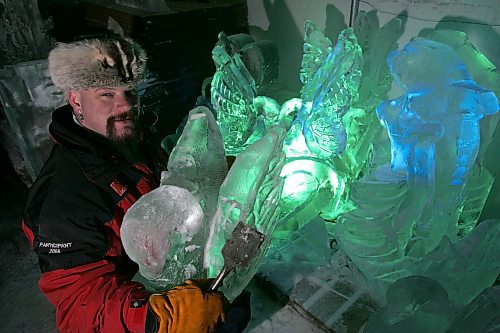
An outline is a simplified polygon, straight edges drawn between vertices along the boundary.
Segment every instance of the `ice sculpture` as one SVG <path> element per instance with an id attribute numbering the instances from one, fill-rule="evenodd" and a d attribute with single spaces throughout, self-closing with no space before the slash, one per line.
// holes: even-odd
<path id="1" fill-rule="evenodd" d="M 407 93 L 398 99 L 385 102 L 378 107 L 377 114 L 388 131 L 392 146 L 391 168 L 384 166 L 374 169 L 351 187 L 351 198 L 357 208 L 340 216 L 335 227 L 335 234 L 339 244 L 367 278 L 374 295 L 381 299 L 392 282 L 413 274 L 417 263 L 426 261 L 425 256 L 436 248 L 444 237 L 455 243 L 458 230 L 457 225 L 467 194 L 474 200 L 484 194 L 483 187 L 470 183 L 466 186 L 464 180 L 489 182 L 487 174 L 481 172 L 471 173 L 478 168 L 473 167 L 479 145 L 479 120 L 485 115 L 494 113 L 499 109 L 495 94 L 474 83 L 463 63 L 451 49 L 443 44 L 428 40 L 414 39 L 403 50 L 391 53 L 388 60 L 392 74 Z M 477 201 L 466 207 L 467 214 L 477 215 Z M 424 66 L 430 70 L 421 71 Z"/>
<path id="2" fill-rule="evenodd" d="M 477 161 L 466 185 L 466 200 L 460 217 L 458 226 L 459 230 L 459 236 L 464 236 L 476 225 L 493 183 L 493 178 L 485 168 L 483 162 L 486 151 L 491 142 L 500 117 L 497 113 L 495 116 L 487 117 L 481 121 L 480 143 Z M 449 30 L 436 30 L 429 34 L 427 38 L 446 44 L 452 48 L 460 57 L 463 60 L 475 81 L 480 85 L 495 92 L 496 96 L 500 96 L 500 77 L 494 64 L 472 44 L 465 33 L 461 31 Z"/>
<path id="3" fill-rule="evenodd" d="M 162 174 L 161 186 L 146 195 L 130 208 L 125 216 L 121 231 L 124 247 L 129 256 L 139 264 L 141 274 L 149 280 L 152 289 L 164 289 L 180 284 L 187 278 L 206 277 L 206 272 L 203 268 L 203 252 L 209 229 L 209 221 L 216 209 L 219 188 L 227 174 L 227 164 L 224 152 L 222 139 L 212 112 L 205 107 L 199 107 L 190 111 L 187 123 L 170 157 L 167 168 Z"/>
<path id="4" fill-rule="evenodd" d="M 346 131 L 341 117 L 347 113 L 356 95 L 361 79 L 361 70 L 363 61 L 359 45 L 352 29 L 344 29 L 338 37 L 338 41 L 334 48 L 328 45 L 330 41 L 325 37 L 320 38 L 320 31 L 312 21 L 306 21 L 305 30 L 304 56 L 302 60 L 301 79 L 304 85 L 301 91 L 302 107 L 297 116 L 294 126 L 300 126 L 307 146 L 313 156 L 327 160 L 343 152 L 346 146 Z"/>
<path id="5" fill-rule="evenodd" d="M 15 134 L 24 162 L 30 183 L 34 181 L 50 152 L 52 145 L 52 141 L 48 134 L 48 126 L 51 120 L 51 112 L 66 103 L 65 96 L 52 82 L 48 73 L 48 65 L 47 60 L 40 60 L 20 63 L 12 66 L 6 66 L 0 70 L 0 98 L 11 129 Z"/>
<path id="6" fill-rule="evenodd" d="M 367 279 L 372 295 L 380 300 L 384 298 L 386 288 L 391 283 L 410 274 L 410 268 L 416 260 L 405 255 L 406 245 L 412 237 L 412 228 L 421 215 L 422 208 L 425 204 L 425 196 L 420 196 L 419 192 L 413 191 L 407 184 L 405 174 L 393 172 L 388 164 L 374 169 L 358 181 L 353 183 L 351 189 L 351 199 L 356 205 L 356 209 L 341 215 L 334 227 L 335 237 L 340 246 L 359 269 Z"/>
<path id="7" fill-rule="evenodd" d="M 276 126 L 269 130 L 263 138 L 250 146 L 237 157 L 220 189 L 217 211 L 214 218 L 211 222 L 210 235 L 205 248 L 205 267 L 209 268 L 209 277 L 215 277 L 223 267 L 223 259 L 221 253 L 221 249 L 238 222 L 241 221 L 267 236 L 260 248 L 256 256 L 248 267 L 234 270 L 224 279 L 222 288 L 219 288 L 228 299 L 234 299 L 243 289 L 254 275 L 271 239 L 271 235 L 278 221 L 279 210 L 278 205 L 282 191 L 283 181 L 279 176 L 284 163 L 285 157 L 281 151 L 286 129 Z"/>
<path id="8" fill-rule="evenodd" d="M 457 221 L 464 200 L 462 187 L 466 178 L 470 173 L 479 150 L 480 131 L 479 122 L 484 116 L 496 113 L 499 109 L 498 100 L 494 93 L 476 84 L 473 80 L 464 63 L 452 49 L 446 45 L 430 40 L 417 38 L 411 41 L 400 51 L 391 53 L 388 58 L 390 68 L 396 82 L 406 90 L 406 94 L 396 99 L 384 102 L 377 109 L 377 115 L 388 131 L 391 142 L 391 163 L 393 169 L 407 172 L 409 183 L 420 184 L 428 187 L 427 194 L 437 198 L 426 205 L 419 222 L 414 228 L 415 241 L 408 247 L 411 255 L 422 256 L 437 245 L 443 235 L 455 239 L 457 232 Z M 425 68 L 429 69 L 423 72 L 417 68 Z M 426 189 L 420 189 L 422 196 Z"/>
<path id="9" fill-rule="evenodd" d="M 288 229 L 296 230 L 309 221 L 320 212 L 333 219 L 339 213 L 350 208 L 346 198 L 346 180 L 351 176 L 348 162 L 350 152 L 344 152 L 349 140 L 351 140 L 359 128 L 355 128 L 356 119 L 364 110 L 349 110 L 356 97 L 361 77 L 362 58 L 361 51 L 351 27 L 339 33 L 337 44 L 333 48 L 331 42 L 312 21 L 305 21 L 304 53 L 300 77 L 304 85 L 301 91 L 301 101 L 296 118 L 287 134 L 284 148 L 288 160 L 282 172 L 285 182 L 281 205 Z M 346 133 L 345 123 L 350 124 Z M 343 155 L 348 156 L 347 160 L 343 160 Z"/>
<path id="10" fill-rule="evenodd" d="M 477 156 L 479 145 L 479 120 L 498 111 L 498 100 L 494 93 L 476 84 L 473 80 L 464 63 L 452 49 L 444 44 L 425 39 L 413 39 L 400 51 L 391 53 L 387 59 L 395 80 L 400 86 L 406 90 L 406 94 L 396 99 L 385 102 L 377 108 L 377 115 L 389 132 L 392 148 L 392 167 L 396 170 L 406 170 L 410 181 L 435 182 L 436 167 L 448 168 L 447 172 L 443 172 L 440 182 L 447 182 L 453 185 L 461 185 Z M 451 163 L 436 165 L 436 156 Z"/>
<path id="11" fill-rule="evenodd" d="M 280 114 L 277 103 L 264 96 L 256 100 L 258 94 L 264 90 L 276 80 L 278 73 L 278 55 L 276 45 L 268 41 L 255 42 L 249 35 L 241 34 L 227 36 L 221 32 L 217 43 L 212 52 L 212 56 L 216 66 L 216 72 L 213 77 L 211 85 L 211 102 L 216 113 L 221 132 L 224 139 L 226 154 L 236 156 L 248 146 L 262 137 L 263 132 L 254 133 L 256 127 L 263 126 L 269 129 L 269 125 L 274 125 L 276 121 L 263 121 L 269 113 L 273 118 Z"/>
<path id="12" fill-rule="evenodd" d="M 208 219 L 215 213 L 219 189 L 226 176 L 228 170 L 227 161 L 224 152 L 224 145 L 223 140 L 213 114 L 207 107 L 198 107 L 190 111 L 188 120 L 180 137 L 170 155 L 167 167 L 168 171 L 163 171 L 161 185 L 175 185 L 183 187 L 187 189 L 196 197 Z"/>

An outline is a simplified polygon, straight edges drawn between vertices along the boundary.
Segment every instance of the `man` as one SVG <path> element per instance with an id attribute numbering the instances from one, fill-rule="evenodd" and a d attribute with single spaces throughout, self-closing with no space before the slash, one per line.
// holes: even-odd
<path id="1" fill-rule="evenodd" d="M 137 265 L 131 261 L 125 253 L 120 239 L 120 228 L 125 211 L 141 196 L 157 186 L 156 177 L 145 163 L 147 159 L 140 144 L 142 132 L 136 121 L 137 98 L 135 91 L 137 83 L 143 78 L 146 65 L 146 53 L 131 39 L 114 38 L 86 40 L 69 44 L 60 44 L 49 53 L 49 71 L 54 84 L 67 94 L 69 105 L 54 111 L 49 132 L 56 143 L 49 158 L 29 193 L 22 227 L 37 253 L 42 274 L 38 286 L 56 308 L 57 327 L 62 332 L 99 332 L 103 333 L 138 332 L 213 332 L 226 318 L 226 300 L 221 293 L 202 291 L 207 281 L 193 280 L 164 293 L 150 295 L 141 284 L 131 281 L 131 277 L 137 272 Z M 248 320 L 248 315 L 241 323 L 231 324 L 241 330 Z"/>

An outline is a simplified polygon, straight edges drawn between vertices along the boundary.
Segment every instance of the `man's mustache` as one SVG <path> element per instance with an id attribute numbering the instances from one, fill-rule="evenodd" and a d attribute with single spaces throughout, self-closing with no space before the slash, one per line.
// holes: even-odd
<path id="1" fill-rule="evenodd" d="M 108 117 L 108 121 L 117 121 L 130 120 L 137 121 L 135 113 L 131 112 L 127 112 L 119 115 L 113 116 L 112 115 L 109 119 Z"/>

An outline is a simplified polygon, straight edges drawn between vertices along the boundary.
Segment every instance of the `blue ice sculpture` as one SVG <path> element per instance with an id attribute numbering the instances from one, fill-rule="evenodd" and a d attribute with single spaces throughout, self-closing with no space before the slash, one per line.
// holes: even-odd
<path id="1" fill-rule="evenodd" d="M 473 79 L 461 58 L 446 44 L 422 38 L 414 38 L 402 50 L 394 51 L 389 54 L 388 61 L 391 73 L 396 83 L 406 91 L 403 96 L 381 103 L 377 109 L 377 116 L 388 131 L 391 142 L 391 164 L 394 171 L 407 171 L 409 181 L 435 184 L 435 174 L 446 174 L 446 178 L 438 181 L 453 185 L 462 185 L 467 174 L 471 169 L 478 153 L 480 134 L 479 122 L 484 116 L 496 113 L 499 109 L 498 100 L 494 93 L 478 85 Z M 436 155 L 443 162 L 436 165 Z"/>

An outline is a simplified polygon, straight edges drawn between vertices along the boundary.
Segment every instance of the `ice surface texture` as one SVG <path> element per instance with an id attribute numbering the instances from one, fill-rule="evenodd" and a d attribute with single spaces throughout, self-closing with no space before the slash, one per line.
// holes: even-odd
<path id="1" fill-rule="evenodd" d="M 163 185 L 140 198 L 126 213 L 121 229 L 121 235 L 124 248 L 129 257 L 139 265 L 139 273 L 150 280 L 157 289 L 170 288 L 182 283 L 186 278 L 203 277 L 199 272 L 200 266 L 197 258 L 200 254 L 201 245 L 195 241 L 195 237 L 205 223 L 203 211 L 194 196 L 186 189 L 170 185 Z"/>

